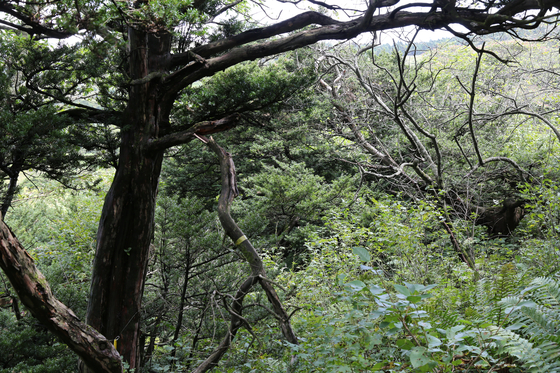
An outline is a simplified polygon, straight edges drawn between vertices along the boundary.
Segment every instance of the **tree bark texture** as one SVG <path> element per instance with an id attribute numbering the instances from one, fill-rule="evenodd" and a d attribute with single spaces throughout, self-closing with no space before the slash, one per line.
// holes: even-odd
<path id="1" fill-rule="evenodd" d="M 156 137 L 160 123 L 167 121 L 168 113 L 163 109 L 158 94 L 159 83 L 156 79 L 142 84 L 131 85 L 130 92 L 129 105 L 123 120 L 124 124 L 121 134 L 121 142 L 119 164 L 111 187 L 106 197 L 99 224 L 97 242 L 87 314 L 87 323 L 112 340 L 118 338 L 118 351 L 131 368 L 138 368 L 140 353 L 138 343 L 140 335 L 140 310 L 150 246 L 153 234 L 155 203 L 157 188 L 163 157 L 163 150 L 147 151 L 146 147 L 152 137 Z M 152 43 L 155 35 L 150 36 L 145 32 L 129 29 L 131 78 L 137 79 L 147 76 L 151 69 L 157 70 L 158 65 L 154 66 L 149 63 L 150 54 L 159 55 L 169 53 L 169 43 L 164 42 L 167 35 L 163 35 L 159 43 Z"/>
<path id="2" fill-rule="evenodd" d="M 110 341 L 97 331 L 78 319 L 72 311 L 54 297 L 44 276 L 36 267 L 32 258 L 24 249 L 13 233 L 4 222 L 0 220 L 0 266 L 16 291 L 20 300 L 32 314 L 36 318 L 75 352 L 82 360 L 88 368 L 97 373 L 107 372 L 112 373 L 118 373 L 122 372 L 121 358 Z"/>
<path id="3" fill-rule="evenodd" d="M 230 215 L 230 205 L 232 201 L 238 194 L 236 182 L 236 176 L 234 164 L 230 154 L 220 147 L 211 139 L 208 145 L 219 156 L 221 169 L 222 183 L 222 188 L 218 204 L 218 213 L 220 221 L 226 233 L 232 240 L 242 253 L 251 267 L 252 275 L 258 278 L 262 288 L 265 292 L 270 303 L 272 304 L 275 315 L 279 321 L 284 336 L 290 343 L 297 344 L 298 342 L 290 324 L 289 319 L 274 288 L 269 280 L 267 280 L 263 262 L 258 253 Z"/>
<path id="4" fill-rule="evenodd" d="M 2 217 L 5 217 L 12 202 L 16 191 L 19 172 L 18 172 L 11 175 L 10 175 L 8 188 L 3 202 L 2 204 L 1 211 Z"/>
<path id="5" fill-rule="evenodd" d="M 151 33 L 129 28 L 130 60 L 130 76 L 132 80 L 129 92 L 129 105 L 123 116 L 119 164 L 110 189 L 106 197 L 99 224 L 86 322 L 111 340 L 118 339 L 118 351 L 131 368 L 139 368 L 141 351 L 144 346 L 139 346 L 141 305 L 151 241 L 153 237 L 154 219 L 158 182 L 165 149 L 189 141 L 197 134 L 207 134 L 227 130 L 237 123 L 238 116 L 234 114 L 223 119 L 199 123 L 186 131 L 167 136 L 159 136 L 168 129 L 170 112 L 175 96 L 166 96 L 160 77 L 165 69 L 165 61 L 169 60 L 171 37 L 169 33 Z"/>

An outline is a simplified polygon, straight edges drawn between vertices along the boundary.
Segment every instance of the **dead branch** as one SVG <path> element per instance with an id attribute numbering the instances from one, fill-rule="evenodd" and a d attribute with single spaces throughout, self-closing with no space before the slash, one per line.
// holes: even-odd
<path id="1" fill-rule="evenodd" d="M 252 274 L 247 278 L 238 291 L 232 305 L 231 309 L 227 309 L 232 316 L 231 326 L 219 346 L 193 373 L 202 373 L 216 366 L 229 347 L 239 328 L 248 322 L 242 316 L 242 301 L 245 296 L 255 284 L 259 283 L 265 292 L 269 301 L 273 305 L 274 314 L 278 319 L 284 336 L 291 344 L 298 344 L 297 339 L 291 327 L 288 315 L 284 309 L 280 300 L 270 280 L 266 280 L 266 274 L 263 263 L 258 253 L 230 215 L 230 204 L 238 194 L 235 167 L 231 155 L 218 145 L 212 137 L 207 142 L 208 147 L 216 153 L 220 161 L 222 187 L 218 203 L 218 215 L 221 223 L 226 233 L 232 240 L 250 266 Z"/>

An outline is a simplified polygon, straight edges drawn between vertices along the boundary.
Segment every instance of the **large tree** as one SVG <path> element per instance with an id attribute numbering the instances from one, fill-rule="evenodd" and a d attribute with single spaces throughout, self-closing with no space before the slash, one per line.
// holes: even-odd
<path id="1" fill-rule="evenodd" d="M 118 352 L 131 368 L 139 368 L 140 311 L 153 228 L 155 201 L 164 152 L 168 149 L 206 135 L 226 130 L 241 123 L 238 111 L 210 113 L 196 122 L 176 123 L 173 113 L 184 89 L 206 77 L 241 63 L 297 49 L 324 40 L 346 40 L 366 32 L 374 32 L 411 26 L 427 29 L 445 28 L 466 38 L 473 35 L 536 27 L 542 22 L 554 22 L 560 2 L 555 0 L 471 1 L 462 3 L 437 0 L 427 3 L 413 3 L 399 6 L 398 1 L 368 1 L 363 9 L 353 10 L 319 1 L 311 1 L 323 9 L 348 14 L 349 20 L 339 21 L 319 12 L 306 12 L 273 25 L 240 31 L 239 23 L 227 18 L 237 10 L 241 11 L 251 4 L 240 1 L 137 1 L 131 2 L 66 0 L 26 2 L 7 0 L 0 2 L 0 26 L 38 39 L 45 38 L 64 39 L 77 35 L 82 41 L 82 47 L 73 51 L 97 58 L 107 71 L 92 74 L 91 80 L 80 84 L 96 84 L 99 95 L 96 106 L 85 105 L 74 98 L 66 96 L 60 86 L 41 87 L 41 81 L 28 87 L 74 107 L 73 115 L 82 114 L 97 121 L 111 117 L 120 130 L 118 162 L 112 186 L 108 192 L 99 225 L 87 316 L 87 322 L 95 331 L 77 321 L 71 312 L 53 298 L 44 279 L 37 275 L 34 268 L 9 230 L 3 225 L 0 253 L 0 262 L 26 307 L 80 355 L 85 364 L 94 371 L 120 372 L 122 367 L 111 342 L 119 337 Z M 69 69 L 68 80 L 77 76 Z M 209 23 L 222 26 L 208 28 Z M 36 76 L 48 71 L 47 67 Z"/>

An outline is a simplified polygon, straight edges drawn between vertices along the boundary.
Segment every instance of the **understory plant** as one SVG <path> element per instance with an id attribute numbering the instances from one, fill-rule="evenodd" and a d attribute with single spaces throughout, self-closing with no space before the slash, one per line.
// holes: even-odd
<path id="1" fill-rule="evenodd" d="M 300 345 L 291 345 L 291 350 L 299 359 L 298 371 L 331 372 L 368 372 L 372 371 L 399 372 L 473 372 L 502 370 L 524 372 L 557 372 L 560 365 L 560 352 L 558 334 L 560 323 L 560 284 L 552 278 L 536 278 L 525 288 L 517 288 L 521 274 L 517 274 L 513 265 L 504 265 L 493 284 L 478 283 L 479 297 L 471 304 L 470 313 L 444 309 L 438 299 L 445 295 L 438 286 L 407 283 L 400 284 L 388 282 L 382 271 L 363 264 L 359 268 L 374 275 L 367 280 L 353 280 L 344 274 L 338 275 L 338 290 L 330 307 L 310 309 L 304 314 L 301 326 L 305 332 Z M 369 251 L 361 247 L 354 247 L 352 251 L 365 263 L 372 262 Z"/>

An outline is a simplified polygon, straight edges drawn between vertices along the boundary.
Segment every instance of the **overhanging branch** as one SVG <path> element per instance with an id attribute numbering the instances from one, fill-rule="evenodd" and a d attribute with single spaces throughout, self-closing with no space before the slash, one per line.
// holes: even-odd
<path id="1" fill-rule="evenodd" d="M 184 131 L 170 134 L 153 140 L 145 147 L 147 151 L 165 150 L 173 146 L 184 144 L 189 142 L 199 135 L 209 135 L 215 133 L 222 132 L 230 129 L 237 125 L 239 121 L 239 114 L 236 113 L 218 120 L 201 122 L 194 125 L 190 128 Z"/>
<path id="2" fill-rule="evenodd" d="M 174 101 L 180 91 L 194 82 L 242 62 L 261 58 L 301 48 L 325 40 L 341 40 L 350 39 L 362 33 L 388 30 L 411 26 L 430 30 L 448 28 L 452 24 L 459 24 L 467 29 L 463 37 L 470 34 L 486 34 L 518 28 L 530 28 L 537 22 L 558 15 L 558 12 L 526 19 L 516 19 L 514 14 L 502 16 L 498 21 L 494 15 L 479 9 L 457 8 L 451 13 L 443 10 L 426 12 L 410 12 L 402 11 L 391 17 L 389 13 L 372 16 L 369 22 L 370 12 L 365 16 L 345 22 L 339 22 L 317 12 L 307 12 L 272 26 L 250 30 L 226 39 L 195 48 L 188 52 L 171 56 L 164 64 L 170 69 L 183 66 L 163 79 L 165 90 L 163 101 Z M 560 7 L 560 0 L 544 0 L 537 2 L 530 0 L 523 0 L 521 7 L 525 11 L 549 9 L 553 7 Z M 201 57 L 205 63 L 193 60 L 193 53 Z M 320 25 L 310 29 L 304 29 L 312 25 Z"/>
<path id="3" fill-rule="evenodd" d="M 316 12 L 306 12 L 282 22 L 266 27 L 252 29 L 231 37 L 194 48 L 190 52 L 194 53 L 202 57 L 206 58 L 239 46 L 256 41 L 265 39 L 282 34 L 298 30 L 304 27 L 315 24 L 324 26 L 343 23 L 327 16 Z M 171 64 L 171 68 L 187 63 L 192 60 L 189 52 L 177 54 L 172 57 Z"/>
<path id="4" fill-rule="evenodd" d="M 6 2 L 0 2 L 0 13 L 4 13 L 9 15 L 21 21 L 25 26 L 19 26 L 11 25 L 21 31 L 23 31 L 30 35 L 40 35 L 47 38 L 64 39 L 74 35 L 74 33 L 52 29 L 41 24 L 34 20 L 30 17 L 18 11 L 15 7 L 10 4 Z"/>

